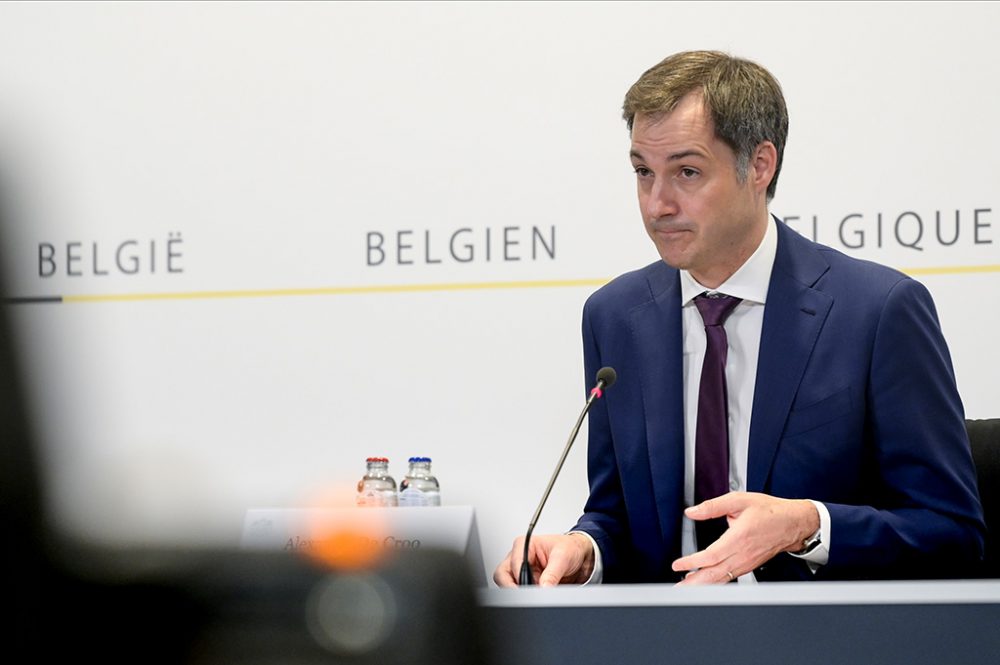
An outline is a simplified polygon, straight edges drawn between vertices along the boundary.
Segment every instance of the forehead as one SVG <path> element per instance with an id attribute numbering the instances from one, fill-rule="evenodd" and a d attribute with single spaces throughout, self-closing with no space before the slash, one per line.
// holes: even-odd
<path id="1" fill-rule="evenodd" d="M 643 152 L 652 151 L 657 153 L 666 148 L 672 149 L 687 146 L 693 148 L 700 147 L 708 151 L 715 142 L 714 128 L 710 117 L 705 108 L 700 94 L 693 93 L 684 97 L 673 110 L 667 113 L 651 114 L 640 113 L 635 116 L 631 135 L 633 151 Z"/>

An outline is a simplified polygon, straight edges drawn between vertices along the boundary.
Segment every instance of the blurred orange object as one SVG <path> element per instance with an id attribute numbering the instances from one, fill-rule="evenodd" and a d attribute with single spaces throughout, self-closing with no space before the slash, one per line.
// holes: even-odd
<path id="1" fill-rule="evenodd" d="M 353 487 L 338 488 L 327 490 L 313 497 L 307 504 L 312 508 L 311 521 L 307 529 L 311 546 L 300 549 L 302 553 L 321 564 L 339 570 L 354 571 L 376 568 L 386 556 L 386 549 L 383 545 L 388 530 L 376 511 L 358 509 L 355 504 Z"/>

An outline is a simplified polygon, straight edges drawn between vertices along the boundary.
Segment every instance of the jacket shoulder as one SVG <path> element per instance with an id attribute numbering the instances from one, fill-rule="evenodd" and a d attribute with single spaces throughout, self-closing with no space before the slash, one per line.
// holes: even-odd
<path id="1" fill-rule="evenodd" d="M 588 297 L 584 310 L 607 310 L 617 312 L 626 312 L 632 308 L 655 299 L 661 292 L 676 282 L 677 270 L 659 260 L 642 268 L 622 274 L 600 288 Z"/>
<path id="2" fill-rule="evenodd" d="M 838 250 L 805 237 L 779 222 L 779 253 L 783 255 L 783 261 L 776 261 L 776 268 L 780 265 L 782 270 L 795 276 L 808 286 L 813 286 L 824 291 L 828 290 L 847 289 L 855 297 L 863 297 L 891 291 L 901 282 L 914 281 L 909 276 L 895 269 L 879 263 L 850 256 Z M 782 252 L 781 244 L 787 245 Z"/>

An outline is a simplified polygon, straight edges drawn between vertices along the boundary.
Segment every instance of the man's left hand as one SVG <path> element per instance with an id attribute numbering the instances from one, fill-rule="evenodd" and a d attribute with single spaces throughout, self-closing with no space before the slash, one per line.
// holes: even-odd
<path id="1" fill-rule="evenodd" d="M 811 501 L 783 499 L 760 493 L 732 492 L 687 508 L 684 515 L 696 521 L 726 516 L 729 527 L 716 542 L 703 550 L 676 560 L 672 565 L 673 571 L 690 571 L 680 584 L 700 584 L 727 583 L 753 570 L 781 552 L 801 550 L 805 541 L 819 529 L 819 515 Z"/>

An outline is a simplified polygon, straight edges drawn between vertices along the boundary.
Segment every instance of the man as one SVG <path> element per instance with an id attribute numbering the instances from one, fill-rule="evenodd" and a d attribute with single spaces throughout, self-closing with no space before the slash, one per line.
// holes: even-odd
<path id="1" fill-rule="evenodd" d="M 895 270 L 851 258 L 801 237 L 767 212 L 781 166 L 789 121 L 779 83 L 759 65 L 715 52 L 690 52 L 673 55 L 644 73 L 628 92 L 624 104 L 642 217 L 662 260 L 616 279 L 591 296 L 584 308 L 583 335 L 587 378 L 604 365 L 615 367 L 619 380 L 589 413 L 589 496 L 583 516 L 569 534 L 532 537 L 529 561 L 538 584 L 678 581 L 689 584 L 791 580 L 956 576 L 981 559 L 985 528 L 954 373 L 929 292 L 920 284 Z M 493 576 L 499 586 L 516 585 L 524 545 L 520 538 Z"/>

